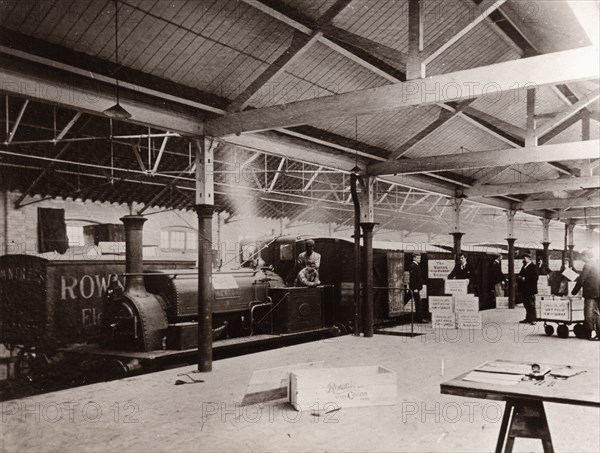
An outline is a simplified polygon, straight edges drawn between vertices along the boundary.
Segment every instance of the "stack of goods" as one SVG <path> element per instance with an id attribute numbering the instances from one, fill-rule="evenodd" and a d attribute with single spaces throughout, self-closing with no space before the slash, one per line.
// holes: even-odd
<path id="1" fill-rule="evenodd" d="M 467 294 L 467 280 L 446 280 L 445 289 L 446 296 L 429 296 L 429 305 L 432 316 L 432 324 L 434 328 L 482 329 L 482 319 L 479 310 L 479 298 L 471 294 Z"/>

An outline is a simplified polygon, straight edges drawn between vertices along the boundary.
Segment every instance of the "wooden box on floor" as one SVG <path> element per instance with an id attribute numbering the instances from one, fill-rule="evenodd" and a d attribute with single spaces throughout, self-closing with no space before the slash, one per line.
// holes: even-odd
<path id="1" fill-rule="evenodd" d="M 293 370 L 290 375 L 290 402 L 297 411 L 327 411 L 342 408 L 368 406 L 395 405 L 397 401 L 397 373 L 380 366 L 309 369 Z"/>

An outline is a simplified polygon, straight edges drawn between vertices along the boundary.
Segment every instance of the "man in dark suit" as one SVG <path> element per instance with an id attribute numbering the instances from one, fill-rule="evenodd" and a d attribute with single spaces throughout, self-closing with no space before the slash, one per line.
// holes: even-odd
<path id="1" fill-rule="evenodd" d="M 459 256 L 459 260 L 451 272 L 448 276 L 448 279 L 464 279 L 468 280 L 468 293 L 474 293 L 475 275 L 475 271 L 472 265 L 467 262 L 466 254 L 462 253 Z"/>
<path id="2" fill-rule="evenodd" d="M 596 336 L 590 340 L 600 341 L 600 274 L 597 260 L 596 262 L 590 250 L 583 250 L 582 257 L 585 263 L 584 267 L 571 294 L 576 295 L 582 287 L 583 288 L 584 306 L 584 325 L 586 329 L 586 337 L 591 337 L 592 330 L 596 330 Z"/>
<path id="3" fill-rule="evenodd" d="M 420 323 L 427 322 L 426 317 L 425 308 L 420 296 L 420 292 L 423 288 L 423 281 L 420 264 L 421 258 L 421 254 L 417 252 L 413 254 L 413 260 L 408 269 L 410 276 L 409 288 L 412 292 L 412 296 L 414 300 L 415 308 L 415 315 L 416 319 L 415 321 Z"/>
<path id="4" fill-rule="evenodd" d="M 501 261 L 501 255 L 497 254 L 493 262 L 491 263 L 489 271 L 489 282 L 491 286 L 491 291 L 494 301 L 496 297 L 502 297 L 504 293 L 503 285 L 505 280 L 502 270 Z"/>
<path id="5" fill-rule="evenodd" d="M 532 262 L 531 256 L 526 252 L 523 256 L 523 266 L 518 275 L 519 288 L 523 298 L 523 304 L 526 311 L 526 318 L 519 322 L 535 325 L 536 314 L 535 309 L 535 296 L 537 292 L 538 271 L 536 267 Z"/>

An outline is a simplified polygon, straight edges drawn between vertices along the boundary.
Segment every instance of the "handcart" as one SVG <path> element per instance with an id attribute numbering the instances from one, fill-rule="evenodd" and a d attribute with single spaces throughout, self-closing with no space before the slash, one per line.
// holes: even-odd
<path id="1" fill-rule="evenodd" d="M 560 298 L 556 297 L 544 297 L 539 302 L 540 315 L 537 321 L 543 321 L 545 333 L 549 336 L 553 335 L 555 329 L 553 325 L 548 323 L 557 323 L 556 332 L 559 338 L 568 338 L 571 329 L 576 337 L 584 339 L 590 337 L 591 333 L 584 325 L 584 306 L 583 299 L 579 297 Z"/>

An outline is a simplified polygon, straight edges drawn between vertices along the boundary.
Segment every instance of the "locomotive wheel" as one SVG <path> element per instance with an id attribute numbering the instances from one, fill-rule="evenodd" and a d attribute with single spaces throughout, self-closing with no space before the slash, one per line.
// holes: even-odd
<path id="1" fill-rule="evenodd" d="M 342 323 L 337 323 L 329 329 L 331 335 L 335 337 L 345 335 L 349 332 L 346 326 Z"/>
<path id="2" fill-rule="evenodd" d="M 557 327 L 557 335 L 561 338 L 568 338 L 569 334 L 569 329 L 567 325 L 563 324 L 562 324 Z"/>
<path id="3" fill-rule="evenodd" d="M 544 326 L 544 329 L 547 336 L 552 336 L 554 332 L 554 327 L 552 325 L 548 325 L 548 324 Z"/>
<path id="4" fill-rule="evenodd" d="M 33 350 L 26 348 L 18 352 L 15 364 L 15 377 L 19 379 L 25 379 L 31 382 L 38 379 L 43 375 L 45 354 L 41 354 L 41 356 Z"/>

